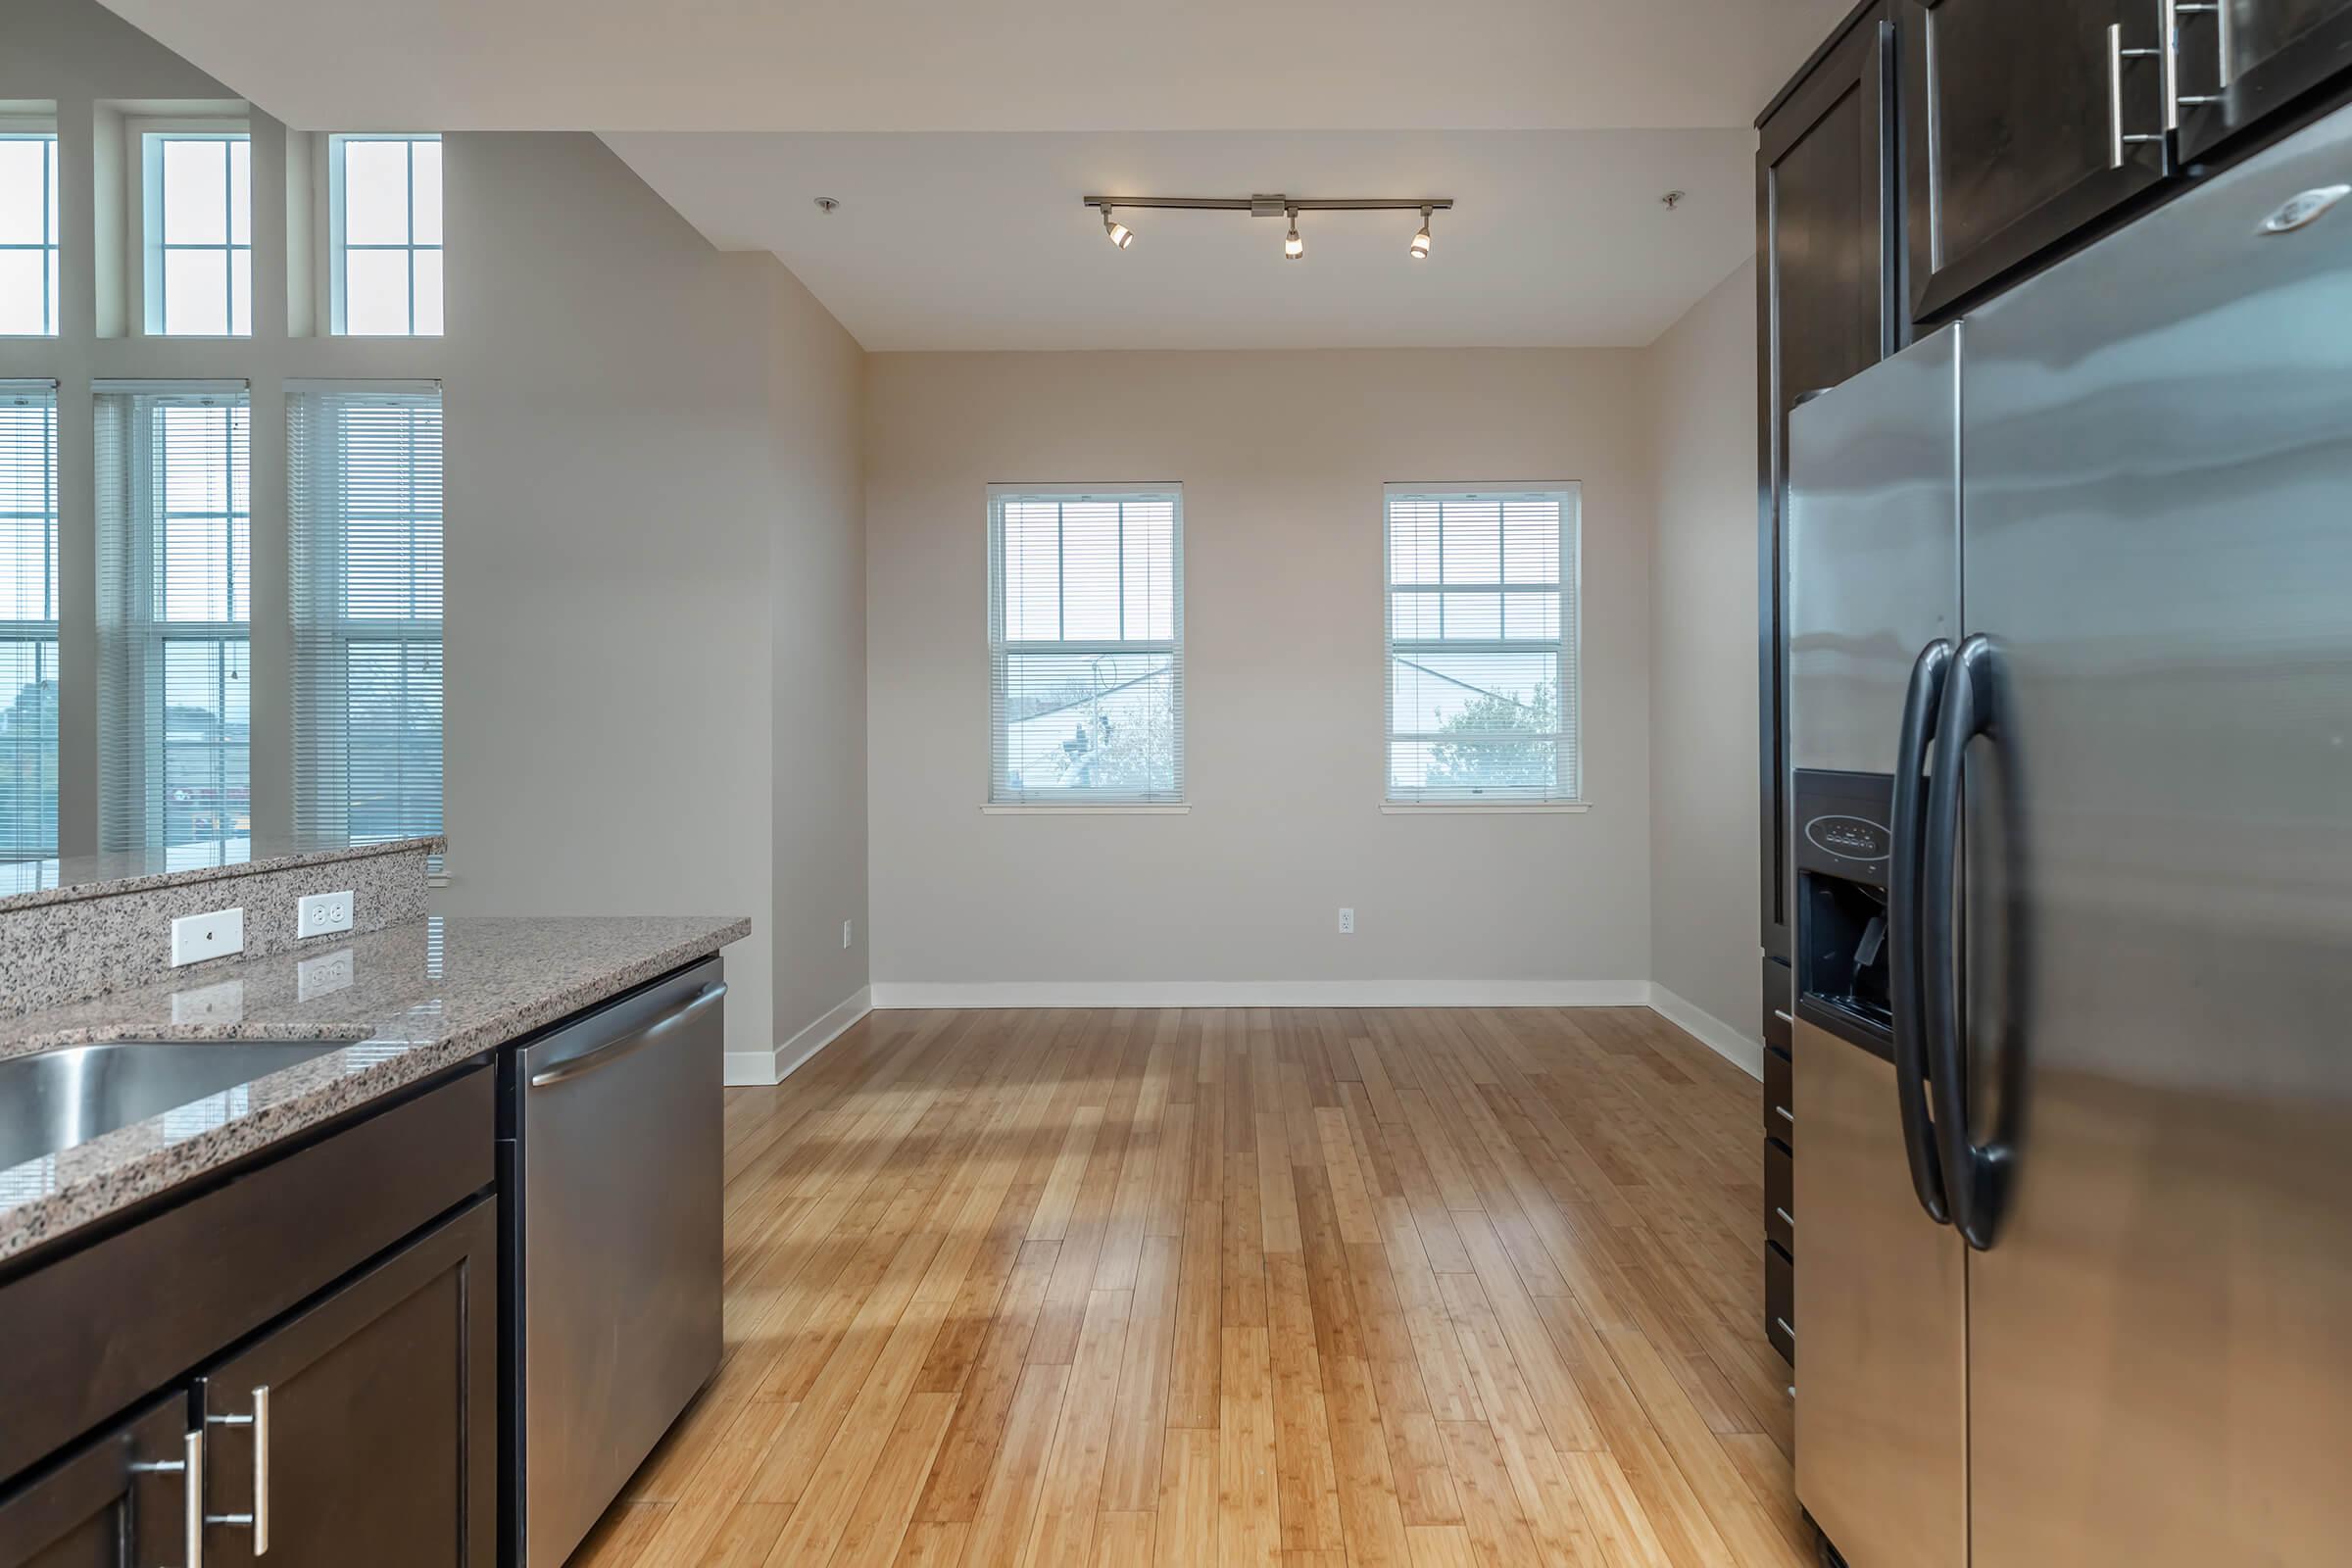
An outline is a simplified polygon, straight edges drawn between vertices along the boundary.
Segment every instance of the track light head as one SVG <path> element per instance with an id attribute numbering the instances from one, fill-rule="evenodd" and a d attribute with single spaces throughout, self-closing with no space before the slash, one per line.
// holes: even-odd
<path id="1" fill-rule="evenodd" d="M 1420 209 L 1422 220 L 1420 227 L 1410 241 L 1409 254 L 1413 260 L 1428 260 L 1432 243 L 1430 224 L 1433 209 L 1427 205 Z"/>
<path id="2" fill-rule="evenodd" d="M 1134 236 L 1132 231 L 1124 224 L 1114 220 L 1111 206 L 1103 205 L 1101 210 L 1105 235 L 1115 247 L 1123 250 L 1131 246 Z"/>
<path id="3" fill-rule="evenodd" d="M 1298 230 L 1297 219 L 1298 211 L 1295 207 L 1288 209 L 1289 228 L 1284 244 L 1284 255 L 1286 260 L 1295 261 L 1302 259 L 1304 251 L 1303 242 Z"/>

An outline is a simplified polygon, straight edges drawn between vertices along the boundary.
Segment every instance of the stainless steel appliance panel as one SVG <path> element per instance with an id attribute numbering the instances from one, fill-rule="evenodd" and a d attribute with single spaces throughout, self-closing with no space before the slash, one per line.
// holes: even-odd
<path id="1" fill-rule="evenodd" d="M 527 1568 L 559 1568 L 718 1362 L 721 1348 L 722 1049 L 720 963 L 712 958 L 523 1049 L 516 1063 L 522 1272 L 518 1357 L 524 1405 L 521 1459 Z"/>
<path id="2" fill-rule="evenodd" d="M 1964 1247 L 1951 1229 L 1930 1222 L 1913 1197 L 1898 1117 L 1894 1069 L 1887 1061 L 1800 1017 L 1795 1027 L 1794 1095 L 1806 1141 L 1794 1168 L 1801 1262 L 1794 1279 L 1799 1343 L 1794 1408 L 1796 1494 L 1832 1542 L 1855 1568 L 1965 1568 L 1968 1563 L 1966 1367 Z"/>
<path id="3" fill-rule="evenodd" d="M 1990 1243 L 1969 1264 L 1972 1531 L 1975 1568 L 2123 1562 L 2146 1568 L 2341 1561 L 2352 1533 L 2352 112 L 2328 118 L 1979 312 L 1969 320 L 1965 393 L 1968 625 L 1986 639 L 1980 689 L 1990 731 L 1967 752 L 1965 878 L 1971 1109 Z"/>
<path id="4" fill-rule="evenodd" d="M 1789 418 L 1789 708 L 1791 767 L 1890 773 L 1905 688 L 1916 655 L 1933 638 L 1956 638 L 1960 612 L 1958 388 L 1963 326 L 1949 326 L 1795 409 Z"/>

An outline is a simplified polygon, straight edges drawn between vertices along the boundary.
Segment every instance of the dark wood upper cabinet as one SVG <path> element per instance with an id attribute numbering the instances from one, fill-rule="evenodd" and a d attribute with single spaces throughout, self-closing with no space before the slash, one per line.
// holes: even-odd
<path id="1" fill-rule="evenodd" d="M 0 1568 L 119 1568 L 186 1562 L 185 1435 L 189 1428 L 186 1397 L 182 1395 L 165 1397 L 118 1428 L 67 1455 L 0 1497 Z"/>
<path id="2" fill-rule="evenodd" d="M 1896 171 L 1890 119 L 1894 41 L 1886 7 L 1860 10 L 1759 121 L 1758 179 L 1760 835 L 1762 942 L 1768 956 L 1788 957 L 1785 623 L 1783 541 L 1788 415 L 1802 394 L 1836 385 L 1884 357 L 1897 342 L 1901 318 L 1892 295 Z"/>
<path id="3" fill-rule="evenodd" d="M 268 1517 L 268 1553 L 257 1558 L 254 1522 L 217 1522 L 206 1533 L 207 1564 L 336 1564 L 338 1568 L 491 1568 L 497 1547 L 497 1200 L 484 1198 L 293 1317 L 199 1381 L 208 1433 L 208 1515 Z M 257 1391 L 266 1389 L 266 1417 L 257 1423 Z"/>
<path id="4" fill-rule="evenodd" d="M 2166 0 L 1899 0 L 1902 69 L 1900 92 L 1911 318 L 1933 321 L 1988 283 L 2067 239 L 2169 174 L 2163 38 Z"/>
<path id="5" fill-rule="evenodd" d="M 2352 0 L 2179 0 L 2178 13 L 2180 154 L 2184 162 L 2207 158 L 2270 119 L 2352 74 Z"/>

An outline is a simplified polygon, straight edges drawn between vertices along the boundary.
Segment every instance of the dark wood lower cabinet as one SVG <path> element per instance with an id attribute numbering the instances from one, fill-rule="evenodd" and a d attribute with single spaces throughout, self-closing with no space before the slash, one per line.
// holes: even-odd
<path id="1" fill-rule="evenodd" d="M 190 1425 L 186 1396 L 176 1394 L 164 1397 L 104 1436 L 74 1450 L 0 1500 L 0 1568 L 139 1568 L 185 1563 L 185 1435 Z"/>
<path id="2" fill-rule="evenodd" d="M 206 1532 L 206 1563 L 328 1564 L 344 1568 L 488 1568 L 497 1558 L 497 1200 L 486 1197 L 390 1255 L 201 1378 L 198 1392 L 208 1429 L 208 1514 L 245 1520 L 212 1524 Z M 268 1553 L 257 1557 L 257 1536 L 266 1526 Z"/>

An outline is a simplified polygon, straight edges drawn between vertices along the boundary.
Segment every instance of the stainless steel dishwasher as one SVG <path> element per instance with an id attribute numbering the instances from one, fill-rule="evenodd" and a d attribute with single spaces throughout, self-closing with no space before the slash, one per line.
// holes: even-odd
<path id="1" fill-rule="evenodd" d="M 508 1054 L 501 1083 L 505 1325 L 500 1365 L 507 1385 L 503 1522 L 518 1568 L 559 1568 L 720 1360 L 722 1324 L 722 965 L 715 956 L 634 991 Z"/>

